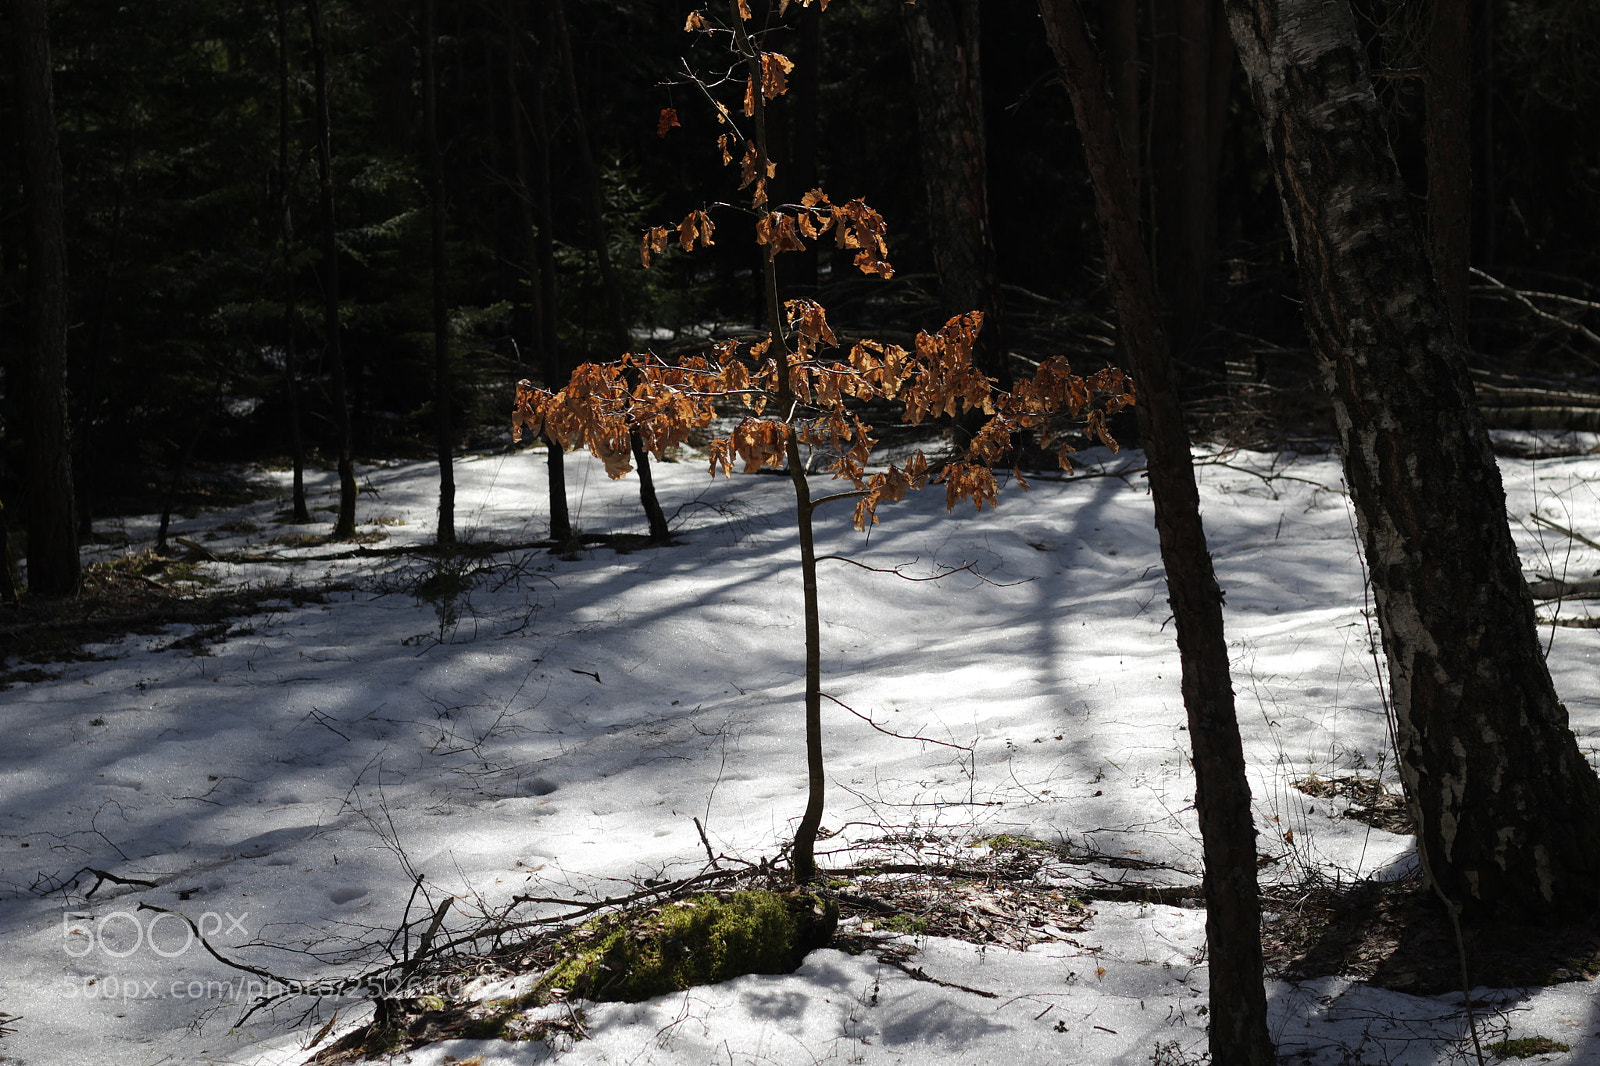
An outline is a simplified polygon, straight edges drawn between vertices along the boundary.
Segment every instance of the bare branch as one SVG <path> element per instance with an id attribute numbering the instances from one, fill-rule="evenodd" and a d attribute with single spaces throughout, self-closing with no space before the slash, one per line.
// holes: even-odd
<path id="1" fill-rule="evenodd" d="M 826 693 L 820 693 L 821 696 L 865 722 L 875 730 L 886 735 L 899 739 L 925 742 L 969 752 L 973 750 L 971 746 L 929 738 L 925 736 L 900 734 L 879 725 L 870 717 L 861 713 L 834 697 Z"/>
<path id="2" fill-rule="evenodd" d="M 1559 326 L 1582 337 L 1600 349 L 1600 336 L 1582 325 L 1537 307 L 1529 297 L 1533 295 L 1548 295 L 1525 293 L 1511 287 L 1500 281 L 1479 268 L 1473 267 L 1471 273 L 1486 280 L 1491 285 L 1491 291 L 1522 304 L 1525 308 L 1538 318 Z M 1582 306 L 1596 307 L 1583 301 L 1572 301 Z"/>
<path id="3" fill-rule="evenodd" d="M 1027 578 L 1010 582 L 998 582 L 978 572 L 975 568 L 975 564 L 970 562 L 960 567 L 946 567 L 938 573 L 929 576 L 919 577 L 908 576 L 903 572 L 903 568 L 914 564 L 916 560 L 889 568 L 876 567 L 839 555 L 826 555 L 817 557 L 816 562 L 832 560 L 846 563 L 872 572 L 891 574 L 902 580 L 916 582 L 938 581 L 962 572 L 970 573 L 981 581 L 995 587 L 1010 587 L 1031 582 L 1037 578 Z M 849 495 L 864 495 L 864 493 L 854 493 Z M 824 499 L 832 499 L 838 497 L 828 497 Z"/>

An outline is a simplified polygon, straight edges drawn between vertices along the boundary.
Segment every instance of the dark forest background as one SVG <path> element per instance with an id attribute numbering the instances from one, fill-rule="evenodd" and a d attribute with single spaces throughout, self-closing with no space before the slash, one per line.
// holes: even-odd
<path id="1" fill-rule="evenodd" d="M 422 3 L 281 0 L 79 1 L 50 9 L 67 261 L 69 419 L 78 523 L 148 500 L 171 476 L 204 460 L 288 461 L 299 424 L 309 464 L 331 467 L 340 446 L 326 346 L 311 8 L 324 24 L 342 347 L 356 457 L 428 453 L 436 406 Z M 558 388 L 562 367 L 620 354 L 608 283 L 619 291 L 631 346 L 668 355 L 702 346 L 710 334 L 756 326 L 760 252 L 727 211 L 714 249 L 639 264 L 640 233 L 736 195 L 716 150 L 717 121 L 685 67 L 713 79 L 729 58 L 683 28 L 690 3 L 472 0 L 438 5 L 433 40 L 445 246 L 452 431 L 459 446 L 500 441 L 513 381 L 528 376 Z M 993 302 L 995 335 L 1013 365 L 1063 351 L 1085 370 L 1116 358 L 1091 196 L 1069 104 L 1032 3 L 925 3 L 915 12 L 896 0 L 837 0 L 829 7 L 766 12 L 764 47 L 795 59 L 794 84 L 772 115 L 780 200 L 822 184 L 837 201 L 863 196 L 888 219 L 893 280 L 866 279 L 826 252 L 783 260 L 789 293 L 818 295 L 841 333 L 869 328 L 880 338 L 936 325 L 963 297 Z M 1396 154 L 1431 228 L 1448 230 L 1470 257 L 1440 280 L 1471 292 L 1463 314 L 1481 386 L 1528 408 L 1513 384 L 1550 389 L 1539 405 L 1582 429 L 1600 342 L 1600 10 L 1588 0 L 1471 0 L 1469 37 L 1444 69 L 1422 4 L 1364 0 L 1357 6 Z M 1107 0 L 1090 8 L 1118 72 L 1137 93 L 1141 195 L 1192 415 L 1202 427 L 1265 441 L 1323 433 L 1297 301 L 1294 262 L 1247 89 L 1224 44 L 1196 62 L 1179 48 L 1183 0 Z M 15 65 L 0 66 L 0 501 L 16 529 L 25 524 L 27 213 Z M 1456 86 L 1471 137 L 1455 173 L 1468 200 L 1444 210 L 1430 184 L 1428 93 Z M 978 206 L 993 268 L 965 266 L 941 196 L 970 164 L 981 164 L 987 202 Z M 979 61 L 949 68 L 927 61 L 927 41 Z M 938 110 L 960 98 L 982 101 L 976 124 Z M 3 19 L 4 55 L 12 55 L 15 22 Z M 682 126 L 657 134 L 667 107 Z M 980 158 L 953 159 L 951 143 Z"/>

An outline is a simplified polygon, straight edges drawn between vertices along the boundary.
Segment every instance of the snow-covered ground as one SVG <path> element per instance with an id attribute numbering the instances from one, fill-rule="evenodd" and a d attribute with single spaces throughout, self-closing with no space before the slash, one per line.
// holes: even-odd
<path id="1" fill-rule="evenodd" d="M 455 894 L 450 929 L 505 908 L 513 895 L 612 894 L 641 879 L 694 873 L 705 859 L 697 818 L 717 852 L 757 862 L 788 840 L 802 808 L 800 583 L 787 480 L 756 475 L 712 482 L 699 459 L 655 468 L 682 544 L 626 554 L 595 548 L 570 561 L 526 550 L 489 557 L 456 601 L 417 598 L 429 560 L 269 545 L 284 497 L 178 522 L 175 532 L 214 551 L 271 554 L 274 560 L 203 568 L 228 583 L 343 586 L 321 603 L 284 598 L 199 642 L 184 625 L 90 649 L 108 659 L 51 667 L 60 677 L 0 691 L 6 742 L 0 746 L 0 1011 L 18 1016 L 0 1058 L 33 1063 L 294 1062 L 337 1006 L 340 1028 L 360 1019 L 360 1000 L 288 1001 L 241 1024 L 252 979 L 205 954 L 178 911 L 230 958 L 308 979 L 343 973 L 336 951 L 383 942 L 406 914 L 416 874 L 433 901 Z M 970 565 L 942 581 L 913 582 L 833 561 L 822 564 L 824 688 L 897 734 L 921 734 L 957 747 L 897 739 L 828 704 L 828 863 L 913 837 L 952 853 L 1004 833 L 1162 865 L 1138 877 L 1196 882 L 1199 852 L 1176 656 L 1140 455 L 1095 453 L 1083 476 L 1004 491 L 999 510 L 945 512 L 938 489 L 884 508 L 870 539 L 850 530 L 848 504 L 822 515 L 819 550 L 916 577 Z M 865 954 L 816 951 L 793 976 L 750 977 L 638 1004 L 589 1007 L 588 1036 L 557 1056 L 545 1043 L 448 1042 L 410 1052 L 411 1063 L 840 1063 L 1181 1063 L 1205 1048 L 1203 913 L 1198 907 L 1096 902 L 1087 929 L 1022 950 L 904 934 L 930 984 Z M 1413 862 L 1408 840 L 1363 826 L 1288 785 L 1305 774 L 1393 776 L 1350 512 L 1332 456 L 1211 455 L 1200 470 L 1207 528 L 1224 589 L 1241 722 L 1271 880 L 1391 878 Z M 1466 1061 L 1462 996 L 1411 997 L 1332 978 L 1269 985 L 1274 1038 L 1291 1061 L 1429 1064 Z M 1504 461 L 1513 522 L 1528 572 L 1585 577 L 1600 568 L 1600 552 L 1528 518 L 1532 511 L 1587 536 L 1600 530 L 1600 459 Z M 528 543 L 545 533 L 543 456 L 475 454 L 457 464 L 462 539 Z M 1486 1037 L 1542 1035 L 1572 1048 L 1543 1062 L 1600 1062 L 1600 1028 L 1587 984 L 1483 994 L 1499 1007 L 1479 1014 Z M 425 462 L 362 468 L 361 518 L 397 545 L 431 540 L 435 469 Z M 1586 752 L 1600 735 L 1600 632 L 1552 627 L 1550 663 Z M 642 530 L 633 479 L 614 484 L 585 456 L 568 466 L 577 526 L 590 532 Z M 153 539 L 153 517 L 114 522 L 138 546 Z M 335 484 L 319 478 L 313 506 L 333 502 Z"/>

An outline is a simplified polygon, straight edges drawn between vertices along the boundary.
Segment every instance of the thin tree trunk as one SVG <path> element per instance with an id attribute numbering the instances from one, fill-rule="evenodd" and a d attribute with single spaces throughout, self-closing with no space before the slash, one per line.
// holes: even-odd
<path id="1" fill-rule="evenodd" d="M 99 375 L 113 289 L 120 265 L 120 255 L 128 189 L 135 155 L 137 118 L 132 107 L 127 110 L 127 132 L 110 222 L 104 266 L 100 273 L 93 323 L 90 329 L 86 360 L 81 380 L 81 405 L 79 462 L 75 468 L 75 480 L 79 493 L 79 506 L 76 518 L 80 537 L 86 539 L 92 538 L 96 481 L 94 464 L 99 454 L 95 416 L 101 401 Z"/>
<path id="2" fill-rule="evenodd" d="M 592 228 L 598 268 L 605 296 L 612 344 L 619 354 L 628 351 L 631 345 L 622 287 L 610 255 L 608 229 L 606 224 L 600 173 L 594 159 L 581 104 L 562 0 L 548 0 L 555 38 L 560 54 L 578 147 L 578 156 L 588 186 Z M 650 538 L 659 543 L 670 542 L 670 530 L 654 489 L 650 460 L 636 431 L 631 436 L 631 449 L 639 477 L 641 503 L 646 515 Z"/>
<path id="3" fill-rule="evenodd" d="M 1600 783 L 1580 752 L 1550 678 L 1507 518 L 1500 475 L 1467 372 L 1464 352 L 1435 284 L 1386 135 L 1349 5 L 1343 0 L 1227 0 L 1234 38 L 1252 86 L 1300 268 L 1308 324 L 1341 433 L 1345 472 L 1369 569 L 1389 672 L 1399 757 L 1425 873 L 1451 906 L 1469 915 L 1592 919 L 1600 899 Z"/>
<path id="4" fill-rule="evenodd" d="M 1470 263 L 1472 202 L 1471 175 L 1471 6 L 1464 0 L 1430 0 L 1425 46 L 1424 79 L 1428 189 L 1427 214 L 1429 245 L 1434 273 L 1442 291 L 1452 327 L 1461 343 L 1467 344 L 1466 321 Z"/>
<path id="5" fill-rule="evenodd" d="M 444 168 L 438 138 L 435 0 L 421 0 L 421 39 L 424 142 L 428 180 L 431 232 L 431 294 L 434 343 L 435 443 L 440 474 L 436 545 L 443 547 L 455 544 L 454 510 L 455 492 L 450 394 L 452 386 L 450 368 L 448 318 L 446 295 L 446 249 Z"/>
<path id="6" fill-rule="evenodd" d="M 925 0 L 915 5 L 902 5 L 902 21 L 912 63 L 922 161 L 928 200 L 928 222 L 939 281 L 941 309 L 945 318 L 979 309 L 985 316 L 973 358 L 978 367 L 1008 390 L 1011 384 L 1004 339 L 1004 327 L 987 199 L 987 168 L 980 65 L 979 12 L 978 0 Z"/>
<path id="7" fill-rule="evenodd" d="M 319 0 L 306 0 L 314 63 L 315 111 L 322 233 L 322 285 L 324 301 L 324 350 L 333 384 L 333 402 L 339 437 L 337 469 L 340 486 L 339 510 L 332 536 L 340 540 L 354 538 L 358 486 L 354 471 L 351 418 L 341 341 L 338 256 L 334 187 L 331 159 L 331 115 L 329 102 L 326 47 Z"/>
<path id="8" fill-rule="evenodd" d="M 807 804 L 797 827 L 791 850 L 791 873 L 796 883 L 804 884 L 816 880 L 815 846 L 825 806 L 825 764 L 822 737 L 820 671 L 820 611 L 813 524 L 814 506 L 794 424 L 785 425 L 786 462 L 796 500 L 796 519 L 801 555 L 805 657 L 804 727 L 807 770 Z M 785 331 L 778 282 L 775 243 L 763 246 L 763 301 L 771 343 L 769 351 L 778 361 L 777 377 L 779 405 L 792 411 L 795 401 L 789 370 L 793 353 Z M 759 52 L 739 14 L 740 0 L 728 0 L 738 53 L 744 60 L 753 84 L 761 85 L 762 69 Z M 754 92 L 751 125 L 755 135 L 757 173 L 766 173 L 770 157 L 764 93 Z"/>
<path id="9" fill-rule="evenodd" d="M 38 596 L 63 597 L 77 593 L 81 579 L 74 506 L 67 382 L 67 336 L 69 300 L 63 214 L 63 179 L 56 128 L 46 0 L 13 0 L 11 8 L 15 84 L 25 193 L 27 197 L 27 282 L 29 373 L 27 400 L 28 581 L 30 592 Z"/>
<path id="10" fill-rule="evenodd" d="M 1188 437 L 1183 421 L 1169 350 L 1158 313 L 1154 276 L 1140 237 L 1136 200 L 1112 101 L 1106 97 L 1104 71 L 1076 0 L 1038 0 L 1047 36 L 1069 91 L 1090 172 L 1123 350 L 1131 361 L 1137 388 L 1155 518 L 1177 636 L 1196 780 L 1196 806 L 1204 852 L 1210 982 L 1210 1050 L 1213 1063 L 1266 1066 L 1277 1061 L 1267 1030 L 1261 953 L 1257 861 L 1250 792 L 1235 712 L 1223 622 L 1222 594 L 1215 578 L 1201 518 Z"/>
<path id="11" fill-rule="evenodd" d="M 560 354 L 557 324 L 557 295 L 552 226 L 550 148 L 542 82 L 543 72 L 548 66 L 549 40 L 544 41 L 530 81 L 531 101 L 521 91 L 522 19 L 524 0 L 506 0 L 507 42 L 507 77 L 521 222 L 527 248 L 534 359 L 549 389 L 556 390 L 564 386 L 571 371 Z M 546 446 L 550 538 L 559 545 L 569 545 L 573 538 L 566 488 L 563 448 L 550 434 L 540 434 Z"/>
<path id="12" fill-rule="evenodd" d="M 293 260 L 293 233 L 292 194 L 294 182 L 290 169 L 290 113 L 287 0 L 276 0 L 279 72 L 278 100 L 279 120 L 278 162 L 280 234 L 280 255 L 284 294 L 284 327 L 285 333 L 284 376 L 286 415 L 292 462 L 292 521 L 296 524 L 309 524 L 312 520 L 307 504 L 304 483 L 305 450 L 301 425 L 299 387 L 297 373 L 298 351 L 298 320 Z"/>
<path id="13" fill-rule="evenodd" d="M 20 601 L 19 585 L 14 566 L 10 534 L 9 523 L 6 517 L 3 502 L 0 502 L 0 601 L 16 606 Z"/>

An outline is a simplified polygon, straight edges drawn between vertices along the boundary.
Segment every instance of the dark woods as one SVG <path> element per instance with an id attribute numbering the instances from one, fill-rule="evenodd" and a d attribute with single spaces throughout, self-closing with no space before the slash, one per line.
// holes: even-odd
<path id="1" fill-rule="evenodd" d="M 648 225 L 698 209 L 723 183 L 713 116 L 682 70 L 727 64 L 682 28 L 692 5 L 494 0 L 457 4 L 175 0 L 159 4 L 10 2 L 0 23 L 8 63 L 0 64 L 0 503 L 40 593 L 72 589 L 69 530 L 131 505 L 156 510 L 170 484 L 207 459 L 268 459 L 330 469 L 373 454 L 431 454 L 498 435 L 512 382 L 527 375 L 557 388 L 574 365 L 648 345 L 662 355 L 699 348 L 712 328 L 753 327 L 761 315 L 760 266 L 740 233 L 693 257 L 672 251 L 649 272 L 639 266 L 637 238 Z M 824 300 L 836 327 L 885 335 L 976 307 L 987 312 L 981 362 L 1000 381 L 1059 351 L 1084 368 L 1117 360 L 1092 193 L 1071 107 L 1033 5 L 950 0 L 838 0 L 829 8 L 754 9 L 764 45 L 796 60 L 795 83 L 770 116 L 781 201 L 817 186 L 872 202 L 889 221 L 894 280 L 864 279 L 823 253 L 786 257 L 784 289 Z M 1581 375 L 1591 371 L 1600 223 L 1600 62 L 1593 54 L 1597 15 L 1581 0 L 1422 5 L 1363 0 L 1355 5 L 1392 144 L 1479 369 Z M 1198 0 L 1111 0 L 1085 6 L 1116 102 L 1143 228 L 1191 415 L 1225 416 L 1229 380 L 1294 387 L 1309 369 L 1292 256 L 1260 131 L 1217 4 Z M 1289 392 L 1254 432 L 1322 431 L 1320 406 Z M 1523 292 L 1555 293 L 1569 302 L 1515 299 L 1468 268 Z M 683 126 L 658 130 L 669 107 Z"/>

